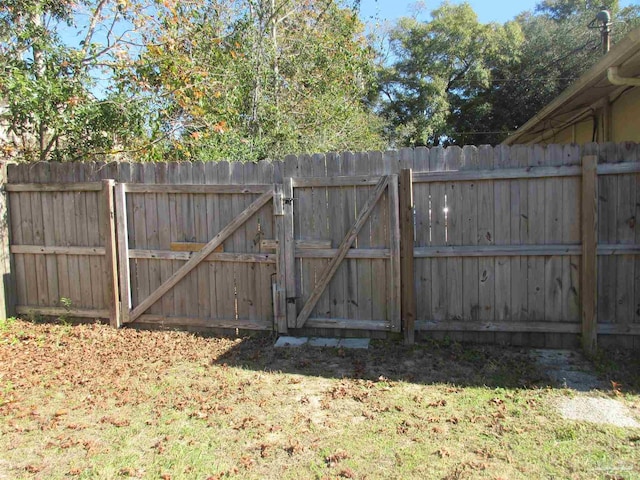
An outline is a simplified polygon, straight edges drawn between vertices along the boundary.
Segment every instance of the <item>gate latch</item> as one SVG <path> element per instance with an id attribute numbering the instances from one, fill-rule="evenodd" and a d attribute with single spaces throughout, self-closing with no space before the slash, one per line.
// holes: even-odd
<path id="1" fill-rule="evenodd" d="M 284 203 L 285 204 L 290 205 L 295 199 L 293 198 L 284 198 L 282 199 Z"/>
<path id="2" fill-rule="evenodd" d="M 287 297 L 286 300 L 287 303 L 290 304 L 295 304 L 295 302 L 298 297 Z"/>

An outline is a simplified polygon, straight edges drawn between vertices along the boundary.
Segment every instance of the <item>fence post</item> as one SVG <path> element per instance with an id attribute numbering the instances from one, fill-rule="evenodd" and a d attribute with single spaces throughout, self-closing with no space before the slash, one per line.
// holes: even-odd
<path id="1" fill-rule="evenodd" d="M 412 169 L 402 169 L 400 173 L 400 197 L 399 201 L 400 215 L 401 265 L 401 289 L 402 295 L 401 305 L 402 317 L 402 323 L 405 344 L 413 344 L 415 340 L 416 301 L 415 296 L 414 265 L 414 209 L 412 179 Z"/>
<path id="2" fill-rule="evenodd" d="M 598 202 L 597 171 L 598 156 L 593 155 L 587 155 L 582 157 L 582 193 L 581 197 L 582 209 L 582 262 L 581 285 L 582 335 L 582 346 L 586 353 L 591 354 L 597 350 L 597 243 Z"/>
<path id="3" fill-rule="evenodd" d="M 7 180 L 7 162 L 0 162 L 0 273 L 2 281 L 0 283 L 0 319 L 4 320 L 15 315 L 16 298 L 15 279 L 12 270 L 12 259 L 10 253 L 10 223 L 8 197 L 4 187 Z"/>
<path id="4" fill-rule="evenodd" d="M 115 209 L 114 195 L 115 181 L 111 179 L 106 179 L 102 181 L 102 196 L 106 222 L 105 253 L 105 262 L 104 270 L 106 281 L 106 297 L 107 304 L 110 314 L 110 325 L 115 328 L 120 328 L 122 325 L 120 311 L 120 296 L 119 292 L 117 251 L 116 244 Z"/>

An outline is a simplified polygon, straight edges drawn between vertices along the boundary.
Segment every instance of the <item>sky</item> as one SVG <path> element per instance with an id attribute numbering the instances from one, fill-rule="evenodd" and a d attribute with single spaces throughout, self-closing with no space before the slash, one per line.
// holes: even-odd
<path id="1" fill-rule="evenodd" d="M 427 13 L 441 5 L 441 0 L 424 0 L 420 2 L 413 0 L 361 0 L 360 4 L 361 18 L 368 23 L 372 24 L 381 23 L 385 20 L 392 21 L 403 16 L 411 16 L 415 10 L 413 6 L 417 3 L 423 3 Z M 484 23 L 494 21 L 502 23 L 512 19 L 523 11 L 533 9 L 540 0 L 467 0 L 478 15 L 480 21 Z M 620 0 L 620 7 L 632 5 L 637 0 Z M 459 0 L 454 0 L 450 3 L 463 3 Z M 424 18 L 424 14 L 419 17 Z"/>

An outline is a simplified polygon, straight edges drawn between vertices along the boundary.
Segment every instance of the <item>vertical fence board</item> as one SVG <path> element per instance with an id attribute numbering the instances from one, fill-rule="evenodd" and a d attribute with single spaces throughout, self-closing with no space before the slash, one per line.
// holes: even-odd
<path id="1" fill-rule="evenodd" d="M 463 302 L 462 317 L 465 321 L 479 321 L 480 315 L 479 296 L 479 275 L 478 266 L 480 261 L 476 258 L 463 258 L 462 263 L 462 290 L 461 301 Z M 462 205 L 463 215 L 461 229 L 461 245 L 478 245 L 478 181 L 461 182 L 460 187 L 462 195 Z M 467 170 L 478 170 L 478 151 L 476 147 L 465 146 L 463 152 L 462 169 Z"/>
<path id="2" fill-rule="evenodd" d="M 528 266 L 528 289 L 527 302 L 530 321 L 542 321 L 545 317 L 545 257 L 529 257 Z M 545 179 L 537 179 L 529 181 L 528 190 L 528 207 L 529 235 L 527 244 L 543 244 L 545 239 L 544 233 L 545 211 Z M 529 155 L 529 166 L 538 166 L 544 164 L 544 152 L 542 148 L 535 145 Z"/>
<path id="3" fill-rule="evenodd" d="M 550 256 L 545 258 L 545 320 L 555 322 L 562 321 L 563 286 L 562 281 L 562 258 L 555 256 Z M 552 178 L 545 181 L 545 222 L 544 227 L 546 244 L 558 244 L 562 242 L 562 231 L 560 222 L 562 217 L 562 193 L 563 181 L 558 178 Z M 545 165 L 550 166 L 557 166 L 562 164 L 562 147 L 558 145 L 549 145 L 546 150 Z M 546 343 L 548 347 L 560 346 Z"/>
<path id="4" fill-rule="evenodd" d="M 346 291 L 345 295 L 347 300 L 347 318 L 357 318 L 359 301 L 358 293 L 358 261 L 354 259 L 346 259 L 342 262 L 346 265 Z M 345 206 L 343 210 L 343 223 L 346 227 L 340 239 L 340 243 L 343 238 L 356 220 L 357 199 L 355 187 L 344 187 L 345 202 Z M 356 174 L 356 157 L 353 153 L 347 152 L 341 155 L 342 163 L 342 175 L 348 176 Z M 338 248 L 339 243 L 334 247 Z"/>
<path id="5" fill-rule="evenodd" d="M 196 276 L 198 288 L 196 301 L 198 318 L 207 319 L 211 318 L 211 308 L 209 299 L 210 293 L 210 287 L 208 266 L 207 262 L 204 262 L 194 268 L 192 275 Z M 207 223 L 206 196 L 203 194 L 193 194 L 191 197 L 193 203 L 194 223 L 194 235 L 197 242 L 206 244 L 210 239 L 207 234 Z M 206 182 L 205 169 L 205 164 L 201 161 L 194 161 L 192 164 L 192 178 L 194 184 L 203 184 Z"/>
<path id="6" fill-rule="evenodd" d="M 459 246 L 463 244 L 463 199 L 462 195 L 463 185 L 459 182 L 447 182 L 445 186 L 446 202 L 446 230 L 447 234 L 446 245 Z M 446 258 L 445 264 L 446 272 L 446 318 L 452 320 L 463 320 L 463 299 L 461 293 L 463 289 L 463 261 L 461 257 L 455 258 Z M 446 149 L 445 154 L 445 168 L 450 171 L 461 170 L 463 163 L 461 147 L 454 146 Z"/>
<path id="7" fill-rule="evenodd" d="M 511 243 L 511 213 L 510 182 L 497 180 L 494 184 L 494 245 L 507 245 Z M 510 258 L 497 256 L 494 261 L 495 291 L 495 320 L 500 322 L 505 321 L 510 317 L 511 287 L 511 263 Z M 510 168 L 510 154 L 509 147 L 503 146 L 497 146 L 494 150 L 494 169 Z"/>
<path id="8" fill-rule="evenodd" d="M 224 262 L 220 264 L 217 270 L 216 282 L 218 302 L 218 313 L 220 317 L 228 320 L 236 318 L 236 305 L 234 268 L 233 264 Z M 232 220 L 233 216 L 232 195 L 218 195 L 219 207 L 217 214 L 219 218 L 217 223 L 218 233 Z M 230 184 L 230 164 L 226 162 L 221 162 L 218 167 L 218 184 Z M 224 244 L 225 251 L 233 250 L 233 245 L 232 240 L 228 239 Z"/>
<path id="9" fill-rule="evenodd" d="M 146 233 L 144 239 L 144 248 L 149 249 L 160 249 L 159 232 L 158 201 L 158 195 L 154 193 L 147 193 L 142 196 L 144 204 L 145 225 Z M 149 292 L 153 291 L 160 286 L 162 281 L 161 274 L 160 261 L 156 260 L 147 260 L 147 276 L 149 284 Z M 144 184 L 156 184 L 157 165 L 150 162 L 143 165 Z M 163 303 L 164 299 L 161 299 L 150 307 L 148 313 L 161 314 L 163 309 Z"/>
<path id="10" fill-rule="evenodd" d="M 478 184 L 478 245 L 493 245 L 495 237 L 494 226 L 494 181 L 483 181 Z M 495 288 L 494 259 L 489 257 L 479 259 L 479 287 L 480 321 L 493 321 L 495 317 L 495 305 L 494 292 Z M 478 163 L 480 169 L 485 170 L 493 169 L 493 152 L 490 146 L 480 146 L 479 151 Z"/>
<path id="11" fill-rule="evenodd" d="M 248 311 L 248 318 L 251 323 L 258 324 L 258 312 L 257 307 L 260 302 L 260 280 L 257 274 L 257 263 L 244 263 L 239 266 L 244 275 L 243 281 L 239 282 L 238 287 L 239 292 L 244 286 L 246 294 L 238 300 L 245 303 Z M 244 235 L 244 247 L 243 252 L 248 253 L 257 253 L 260 240 L 259 221 L 260 211 L 247 220 L 241 229 Z M 258 183 L 258 173 L 257 164 L 250 162 L 244 163 L 244 182 L 247 184 L 253 184 Z M 242 196 L 243 202 L 243 210 L 249 206 L 256 197 L 246 194 Z M 260 210 L 272 209 L 272 202 Z"/>
<path id="12" fill-rule="evenodd" d="M 616 244 L 617 222 L 617 194 L 619 175 L 602 175 L 597 178 L 599 183 L 598 190 L 599 205 L 598 210 L 598 244 Z M 598 257 L 598 279 L 599 283 L 598 294 L 598 313 L 597 318 L 600 323 L 614 323 L 616 308 L 615 301 L 617 293 L 617 257 L 608 255 Z M 615 144 L 608 143 L 600 145 L 599 152 L 599 163 L 604 164 L 615 163 L 617 154 Z"/>
<path id="13" fill-rule="evenodd" d="M 414 187 L 415 221 L 415 247 L 422 247 L 431 246 L 431 231 L 432 219 L 430 187 L 430 183 L 416 183 Z M 427 258 L 417 258 L 415 267 L 417 320 L 434 320 L 433 314 L 431 270 L 432 260 Z M 424 147 L 418 147 L 415 152 L 414 161 L 414 172 L 429 172 L 430 151 Z"/>
<path id="14" fill-rule="evenodd" d="M 346 189 L 342 187 L 332 187 L 327 189 L 327 198 L 328 202 L 327 211 L 330 215 L 328 223 L 328 230 L 327 239 L 331 240 L 332 248 L 337 248 L 350 226 L 345 225 L 345 217 L 340 210 L 344 210 L 345 202 Z M 345 259 L 339 267 L 333 279 L 329 285 L 329 292 L 330 314 L 332 318 L 347 318 L 347 312 L 348 308 L 347 303 L 346 289 L 348 280 L 347 273 L 347 264 L 348 260 Z M 340 176 L 340 155 L 333 153 L 326 156 L 327 177 Z"/>
<path id="15" fill-rule="evenodd" d="M 582 345 L 587 352 L 594 353 L 597 347 L 597 334 L 598 288 L 596 280 L 598 275 L 597 266 L 597 235 L 599 219 L 598 210 L 598 180 L 596 171 L 598 160 L 597 156 L 590 155 L 582 158 L 582 247 L 582 283 L 581 287 L 582 301 Z"/>
<path id="16" fill-rule="evenodd" d="M 16 275 L 10 252 L 10 245 L 13 240 L 11 228 L 9 196 L 5 190 L 4 187 L 8 179 L 7 167 L 7 163 L 0 163 L 0 229 L 2 234 L 0 236 L 0 275 L 2 275 L 2 281 L 0 284 L 0 319 L 6 319 L 15 315 L 16 297 Z"/>
<path id="17" fill-rule="evenodd" d="M 42 208 L 43 202 L 43 192 L 32 192 L 31 197 L 32 239 L 33 245 L 44 245 L 44 213 Z M 49 295 L 48 280 L 46 258 L 44 255 L 36 255 L 34 259 L 35 261 L 35 270 L 37 285 L 37 301 L 35 305 L 46 306 L 49 304 Z M 39 179 L 38 170 L 39 164 L 44 162 L 38 162 L 29 168 L 29 183 L 38 183 Z M 90 279 L 85 277 L 87 287 L 82 288 L 89 288 L 88 303 L 91 304 Z M 86 229 L 82 229 L 84 230 L 86 237 Z M 84 210 L 84 203 L 82 206 Z M 84 213 L 86 216 L 86 209 Z"/>
<path id="18" fill-rule="evenodd" d="M 390 261 L 381 259 L 371 259 L 371 275 L 372 307 L 371 320 L 388 320 L 393 318 L 392 306 L 393 284 L 393 274 Z M 390 240 L 390 199 L 391 185 L 383 195 L 371 214 L 369 219 L 370 227 L 370 248 L 388 248 Z M 386 167 L 390 167 L 396 152 L 384 152 L 384 158 L 382 152 L 369 152 L 370 174 L 380 175 L 391 172 L 384 171 Z"/>
<path id="19" fill-rule="evenodd" d="M 209 311 L 211 319 L 216 319 L 221 318 L 218 305 L 222 299 L 219 299 L 218 288 L 218 279 L 220 262 L 211 262 L 206 265 L 206 270 L 208 277 L 209 292 L 206 298 L 209 302 Z M 207 242 L 211 239 L 221 230 L 220 223 L 220 210 L 219 195 L 215 194 L 207 194 L 205 198 L 206 220 L 206 224 L 207 230 L 206 234 Z M 211 185 L 217 184 L 218 180 L 217 163 L 213 162 L 207 162 L 204 166 L 204 183 Z"/>
<path id="20" fill-rule="evenodd" d="M 358 315 L 357 319 L 368 320 L 373 319 L 372 259 L 358 259 L 356 263 L 357 267 L 357 280 L 358 303 L 357 307 Z M 370 162 L 376 160 L 380 154 L 377 152 L 359 152 L 355 154 L 355 171 L 356 175 L 367 175 L 370 171 Z M 369 218 L 358 234 L 355 244 L 355 248 L 371 248 L 371 218 Z M 371 187 L 362 187 L 356 187 L 356 215 L 359 215 L 368 199 L 370 195 Z"/>
<path id="21" fill-rule="evenodd" d="M 447 238 L 445 209 L 446 207 L 446 193 L 445 184 L 440 181 L 431 185 L 430 189 L 431 203 L 431 246 L 446 246 Z M 446 320 L 447 312 L 447 298 L 446 293 L 447 280 L 446 259 L 438 258 L 431 261 L 432 272 L 431 277 L 432 304 L 433 308 L 432 319 L 438 321 Z M 445 150 L 441 147 L 437 147 L 430 150 L 429 171 L 445 171 Z"/>
<path id="22" fill-rule="evenodd" d="M 296 283 L 296 278 L 300 278 L 295 257 L 295 228 L 293 216 L 294 212 L 294 191 L 291 179 L 297 165 L 297 158 L 294 156 L 289 156 L 285 158 L 284 173 L 284 179 L 283 194 L 285 198 L 284 207 L 284 238 L 285 242 L 283 250 L 283 255 L 285 256 L 286 278 L 286 315 L 288 328 L 295 328 L 297 316 L 298 291 Z"/>

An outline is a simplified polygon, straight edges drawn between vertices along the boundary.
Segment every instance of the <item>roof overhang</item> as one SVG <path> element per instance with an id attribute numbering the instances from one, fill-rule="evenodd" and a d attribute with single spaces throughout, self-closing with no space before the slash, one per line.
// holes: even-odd
<path id="1" fill-rule="evenodd" d="M 591 68 L 555 99 L 503 141 L 505 145 L 539 143 L 544 143 L 546 137 L 551 137 L 555 133 L 587 116 L 592 115 L 594 106 L 604 99 L 615 98 L 620 91 L 626 88 L 612 84 L 607 77 L 608 67 L 618 67 L 618 75 L 625 77 L 635 77 L 640 76 L 640 28 L 634 30 L 618 43 Z"/>

